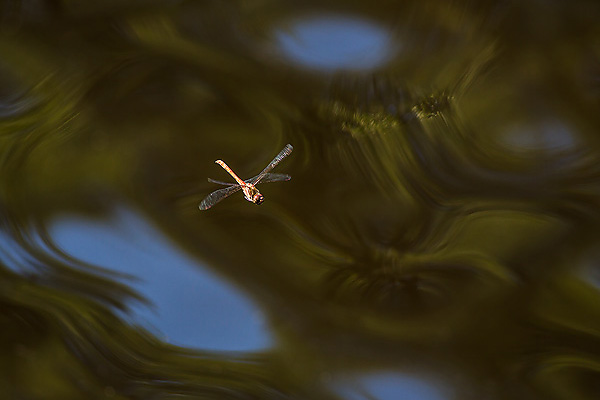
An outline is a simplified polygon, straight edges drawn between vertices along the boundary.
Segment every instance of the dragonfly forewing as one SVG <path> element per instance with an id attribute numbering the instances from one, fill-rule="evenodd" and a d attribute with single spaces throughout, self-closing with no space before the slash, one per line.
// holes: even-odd
<path id="1" fill-rule="evenodd" d="M 259 183 L 265 183 L 283 181 L 287 181 L 291 180 L 291 176 L 287 174 L 273 173 L 266 173 L 261 179 Z M 225 186 L 237 186 L 237 183 L 226 182 L 215 180 L 211 178 L 207 178 L 209 182 Z M 243 182 L 251 184 L 257 179 L 258 175 L 257 176 L 247 179 Z"/>
<path id="2" fill-rule="evenodd" d="M 279 163 L 286 157 L 290 155 L 294 147 L 290 144 L 287 144 L 273 160 L 265 167 L 261 173 L 256 176 L 252 182 L 253 185 L 255 185 L 262 181 L 263 177 L 275 167 Z"/>

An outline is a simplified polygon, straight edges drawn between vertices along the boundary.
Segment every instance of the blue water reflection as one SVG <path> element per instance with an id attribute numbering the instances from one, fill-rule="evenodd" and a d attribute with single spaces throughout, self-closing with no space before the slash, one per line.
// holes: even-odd
<path id="1" fill-rule="evenodd" d="M 394 400 L 398 399 L 407 400 L 446 400 L 448 397 L 434 382 L 427 379 L 391 372 L 377 374 L 368 374 L 351 379 L 341 384 L 336 385 L 336 392 L 348 400 Z"/>
<path id="2" fill-rule="evenodd" d="M 271 338 L 259 309 L 255 306 L 235 288 L 204 268 L 178 248 L 140 215 L 128 209 L 118 209 L 110 220 L 97 221 L 68 216 L 56 220 L 51 226 L 50 232 L 57 245 L 70 255 L 85 262 L 135 276 L 137 280 L 127 282 L 154 304 L 152 308 L 139 304 L 134 306 L 134 322 L 159 331 L 169 343 L 187 347 L 221 351 L 257 351 L 267 348 L 271 343 Z"/>
<path id="3" fill-rule="evenodd" d="M 338 69 L 353 70 L 375 68 L 384 63 L 391 53 L 389 32 L 373 23 L 362 19 L 336 16 L 330 17 L 319 16 L 299 19 L 291 23 L 288 29 L 276 31 L 275 37 L 281 51 L 286 58 L 310 68 L 333 70 Z"/>
<path id="4" fill-rule="evenodd" d="M 570 150 L 576 147 L 578 143 L 577 136 L 567 124 L 556 120 L 541 121 L 536 125 L 530 125 L 524 124 L 520 125 L 516 125 L 508 129 L 503 138 L 502 138 L 506 145 L 521 150 L 538 150 L 547 151 Z"/>
<path id="5" fill-rule="evenodd" d="M 0 263 L 14 272 L 23 272 L 23 266 L 28 264 L 26 263 L 27 256 L 21 251 L 21 247 L 17 244 L 9 234 L 2 229 L 0 229 Z"/>
<path id="6" fill-rule="evenodd" d="M 600 248 L 594 246 L 588 253 L 583 256 L 580 262 L 580 266 L 579 278 L 583 280 L 587 285 L 589 285 L 597 290 L 600 290 Z"/>

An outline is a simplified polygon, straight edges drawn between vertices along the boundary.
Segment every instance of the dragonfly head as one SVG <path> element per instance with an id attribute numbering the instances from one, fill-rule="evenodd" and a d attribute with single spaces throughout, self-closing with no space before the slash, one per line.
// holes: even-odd
<path id="1" fill-rule="evenodd" d="M 264 200 L 264 196 L 260 193 L 257 191 L 252 197 L 252 202 L 258 205 L 262 203 Z"/>

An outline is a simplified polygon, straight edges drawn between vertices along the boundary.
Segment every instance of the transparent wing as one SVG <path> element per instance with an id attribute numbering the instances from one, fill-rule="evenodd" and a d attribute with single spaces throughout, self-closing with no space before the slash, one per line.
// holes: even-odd
<path id="1" fill-rule="evenodd" d="M 199 205 L 199 210 L 206 210 L 210 208 L 225 198 L 238 191 L 242 188 L 239 184 L 221 189 L 219 189 L 209 194 Z"/>
<path id="2" fill-rule="evenodd" d="M 208 178 L 208 181 L 212 183 L 218 184 L 226 186 L 235 186 L 238 184 L 236 183 L 229 183 Z"/>
<path id="3" fill-rule="evenodd" d="M 291 179 L 291 176 L 287 174 L 273 173 L 264 174 L 259 183 L 265 183 L 281 181 L 287 181 Z M 208 179 L 209 182 L 226 186 L 230 187 L 231 186 L 238 186 L 238 183 L 233 183 L 220 181 L 209 178 Z M 250 184 L 258 178 L 258 175 L 256 176 L 245 180 L 245 182 Z"/>
<path id="4" fill-rule="evenodd" d="M 287 144 L 281 151 L 263 170 L 260 174 L 256 176 L 252 183 L 254 185 L 258 184 L 267 173 L 269 172 L 279 163 L 286 157 L 292 153 L 293 147 L 291 144 Z"/>
<path id="5" fill-rule="evenodd" d="M 287 174 L 271 173 L 266 173 L 261 178 L 259 183 L 265 183 L 283 181 L 287 181 L 291 179 L 291 176 Z M 251 183 L 257 180 L 257 178 L 261 175 L 258 175 L 254 177 L 246 180 L 245 182 L 247 183 Z"/>

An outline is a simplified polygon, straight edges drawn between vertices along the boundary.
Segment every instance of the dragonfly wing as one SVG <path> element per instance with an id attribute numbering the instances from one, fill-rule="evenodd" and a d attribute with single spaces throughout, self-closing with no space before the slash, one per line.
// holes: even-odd
<path id="1" fill-rule="evenodd" d="M 291 179 L 291 176 L 287 174 L 273 173 L 266 173 L 261 178 L 259 183 L 277 182 L 280 181 L 287 181 Z M 251 183 L 257 180 L 257 178 L 261 175 L 258 175 L 245 181 L 247 183 Z"/>
<path id="2" fill-rule="evenodd" d="M 210 208 L 225 198 L 238 191 L 243 187 L 236 185 L 220 189 L 219 189 L 211 193 L 205 198 L 202 201 L 199 205 L 199 210 L 205 210 Z"/>
<path id="3" fill-rule="evenodd" d="M 226 186 L 237 186 L 237 184 L 235 183 L 229 183 L 216 180 L 209 178 L 208 177 L 208 181 L 212 183 L 218 184 Z"/>
<path id="4" fill-rule="evenodd" d="M 259 183 L 265 175 L 271 171 L 274 167 L 286 157 L 290 155 L 294 147 L 290 144 L 287 144 L 280 152 L 263 170 L 260 174 L 256 176 L 255 180 L 252 181 L 252 184 L 255 185 Z"/>

